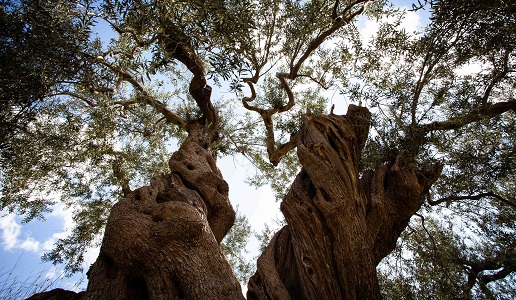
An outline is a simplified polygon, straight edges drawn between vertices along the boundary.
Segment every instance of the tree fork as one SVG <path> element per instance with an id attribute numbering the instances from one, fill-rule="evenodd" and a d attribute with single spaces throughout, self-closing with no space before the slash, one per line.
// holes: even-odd
<path id="1" fill-rule="evenodd" d="M 441 166 L 434 165 L 426 168 L 418 168 L 414 158 L 402 152 L 394 162 L 380 166 L 374 171 L 367 171 L 359 178 L 359 159 L 369 131 L 370 113 L 366 108 L 350 105 L 347 115 L 305 116 L 305 125 L 299 136 L 297 149 L 302 168 L 281 206 L 288 224 L 276 234 L 258 261 L 256 274 L 249 281 L 247 299 L 381 299 L 376 270 L 377 263 L 393 250 L 397 239 L 423 202 L 423 197 L 441 172 Z M 234 222 L 235 213 L 228 199 L 228 189 L 206 144 L 213 135 L 209 126 L 190 124 L 188 138 L 169 161 L 171 173 L 155 177 L 151 181 L 151 185 L 137 189 L 114 206 L 109 217 L 99 257 L 88 273 L 89 283 L 86 293 L 74 295 L 78 299 L 243 299 L 240 286 L 219 247 L 220 242 Z M 50 299 L 54 291 L 37 295 L 41 299 Z"/>

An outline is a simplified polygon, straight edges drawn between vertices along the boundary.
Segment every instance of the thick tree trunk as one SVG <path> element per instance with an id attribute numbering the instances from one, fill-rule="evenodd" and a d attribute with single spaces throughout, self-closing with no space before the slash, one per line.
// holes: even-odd
<path id="1" fill-rule="evenodd" d="M 153 178 L 150 186 L 139 188 L 128 197 L 115 204 L 109 216 L 99 257 L 88 273 L 89 281 L 87 290 L 83 299 L 243 299 L 240 286 L 218 245 L 234 222 L 235 213 L 228 199 L 228 187 L 216 165 L 213 156 L 200 145 L 204 134 L 203 129 L 190 132 L 189 137 L 172 157 L 169 162 L 171 173 Z"/>
<path id="2" fill-rule="evenodd" d="M 297 149 L 302 168 L 281 206 L 288 224 L 276 234 L 258 261 L 256 274 L 249 280 L 247 299 L 381 299 L 376 271 L 379 261 L 393 250 L 398 237 L 423 202 L 423 196 L 440 173 L 440 166 L 421 169 L 416 167 L 415 159 L 402 152 L 395 161 L 359 175 L 360 155 L 368 135 L 370 115 L 367 109 L 351 105 L 346 116 L 331 115 L 314 117 L 307 114 Z M 193 126 L 187 139 L 169 162 L 171 173 L 153 178 L 150 186 L 139 188 L 114 206 L 109 217 L 99 257 L 88 272 L 89 284 L 86 292 L 72 297 L 76 299 L 243 299 L 239 284 L 219 247 L 220 242 L 234 222 L 235 214 L 228 199 L 228 187 L 207 148 L 214 135 L 201 126 Z M 37 299 L 54 299 L 53 291 L 39 295 Z"/>
<path id="3" fill-rule="evenodd" d="M 419 208 L 423 202 L 423 196 L 440 173 L 440 167 L 436 166 L 424 170 L 416 169 L 415 160 L 402 153 L 394 163 L 380 166 L 373 172 L 365 172 L 360 180 L 358 170 L 359 158 L 368 134 L 370 115 L 367 109 L 351 105 L 346 116 L 329 115 L 316 117 L 306 116 L 305 125 L 297 148 L 299 158 L 303 167 L 280 206 L 288 224 L 276 234 L 258 261 L 258 269 L 249 282 L 247 299 L 381 299 L 376 271 L 376 267 L 380 260 L 393 250 L 397 239 L 402 231 L 408 224 L 410 218 Z"/>

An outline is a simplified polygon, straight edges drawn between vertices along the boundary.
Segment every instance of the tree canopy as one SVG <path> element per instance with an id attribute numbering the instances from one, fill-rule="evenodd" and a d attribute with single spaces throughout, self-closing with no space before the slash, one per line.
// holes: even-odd
<path id="1" fill-rule="evenodd" d="M 448 299 L 452 297 L 474 299 L 508 299 L 515 296 L 516 246 L 515 123 L 515 77 L 516 5 L 510 1 L 453 0 L 419 1 L 409 11 L 392 6 L 386 1 L 311 1 L 291 0 L 225 1 L 81 0 L 73 1 L 2 1 L 1 22 L 7 30 L 1 33 L 0 134 L 6 138 L 0 141 L 0 186 L 1 208 L 24 216 L 26 222 L 44 216 L 57 202 L 73 208 L 76 225 L 71 236 L 58 241 L 44 259 L 65 265 L 69 274 L 80 271 L 85 249 L 99 241 L 110 210 L 114 203 L 157 175 L 167 173 L 169 157 L 192 131 L 193 124 L 216 128 L 206 147 L 214 157 L 242 155 L 256 166 L 259 173 L 248 180 L 255 185 L 271 184 L 280 199 L 300 168 L 294 149 L 298 146 L 305 115 L 334 114 L 327 91 L 338 92 L 347 102 L 367 107 L 371 112 L 371 127 L 358 168 L 360 175 L 402 157 L 416 159 L 413 169 L 442 164 L 442 173 L 425 197 L 424 204 L 401 237 L 392 255 L 385 258 L 378 268 L 383 296 L 389 299 Z M 233 257 L 245 276 L 251 267 L 234 252 L 251 232 L 241 216 L 223 251 Z M 405 15 L 427 9 L 431 15 L 428 25 L 419 32 L 408 32 L 400 25 Z M 367 20 L 379 22 L 379 29 L 368 42 L 362 38 L 358 23 Z"/>

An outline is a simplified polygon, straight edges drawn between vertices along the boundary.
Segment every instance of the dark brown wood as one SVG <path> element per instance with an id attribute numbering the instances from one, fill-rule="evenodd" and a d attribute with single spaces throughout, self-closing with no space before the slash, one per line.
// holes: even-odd
<path id="1" fill-rule="evenodd" d="M 376 271 L 376 267 L 380 260 L 393 250 L 395 243 L 401 232 L 408 224 L 409 219 L 419 208 L 423 202 L 423 196 L 440 173 L 441 166 L 432 166 L 426 169 L 417 169 L 415 159 L 402 152 L 394 162 L 379 167 L 374 171 L 365 172 L 361 179 L 358 172 L 359 159 L 368 134 L 370 115 L 367 109 L 351 105 L 346 116 L 333 115 L 314 117 L 308 115 L 297 148 L 300 161 L 303 167 L 281 205 L 288 225 L 277 233 L 259 260 L 256 274 L 251 278 L 248 288 L 248 299 L 381 299 Z"/>
<path id="2" fill-rule="evenodd" d="M 199 144 L 199 138 L 205 135 L 192 129 L 189 137 L 172 157 L 169 162 L 171 173 L 152 178 L 150 186 L 142 187 L 132 192 L 129 196 L 115 204 L 109 216 L 99 257 L 88 273 L 89 283 L 84 299 L 243 299 L 240 286 L 218 245 L 234 222 L 235 213 L 228 200 L 228 187 L 221 175 L 210 152 Z"/>
<path id="3" fill-rule="evenodd" d="M 26 299 L 27 300 L 79 300 L 83 298 L 84 292 L 77 293 L 58 288 L 50 291 L 39 293 L 32 296 Z"/>
<path id="4" fill-rule="evenodd" d="M 421 205 L 425 194 L 441 172 L 441 166 L 418 167 L 414 157 L 405 152 L 400 153 L 395 161 L 379 166 L 376 170 L 359 173 L 360 156 L 368 135 L 370 114 L 366 108 L 350 105 L 347 115 L 305 116 L 305 125 L 297 139 L 297 151 L 302 167 L 280 207 L 288 224 L 278 232 L 258 260 L 256 273 L 249 281 L 247 299 L 381 299 L 376 269 L 378 262 L 393 250 L 397 239 Z M 150 185 L 131 192 L 114 206 L 109 217 L 99 257 L 88 272 L 89 284 L 81 299 L 243 299 L 240 286 L 218 245 L 234 222 L 235 213 L 228 199 L 228 187 L 216 165 L 214 156 L 208 149 L 216 134 L 200 123 L 189 123 L 188 138 L 170 160 L 170 173 L 152 178 Z"/>

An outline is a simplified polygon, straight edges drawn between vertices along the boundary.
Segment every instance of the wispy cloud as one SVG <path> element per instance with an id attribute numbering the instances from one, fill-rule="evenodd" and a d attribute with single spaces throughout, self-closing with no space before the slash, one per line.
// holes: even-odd
<path id="1" fill-rule="evenodd" d="M 72 231 L 76 223 L 73 220 L 73 212 L 71 209 L 67 209 L 63 204 L 59 204 L 54 206 L 52 212 L 45 217 L 48 218 L 58 218 L 62 219 L 64 223 L 62 230 L 55 233 L 48 239 L 43 242 L 41 249 L 43 252 L 50 251 L 53 247 L 54 243 L 59 239 L 67 237 Z"/>

